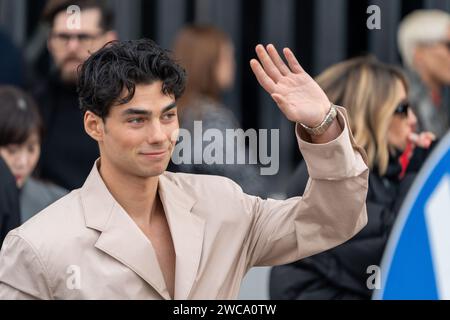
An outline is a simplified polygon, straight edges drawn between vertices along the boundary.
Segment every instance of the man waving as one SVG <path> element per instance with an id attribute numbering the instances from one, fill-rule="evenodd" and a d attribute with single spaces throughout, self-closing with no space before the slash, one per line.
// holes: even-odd
<path id="1" fill-rule="evenodd" d="M 251 66 L 259 82 L 271 95 L 285 116 L 297 123 L 295 132 L 311 178 L 304 196 L 283 200 L 263 199 L 245 194 L 237 184 L 224 177 L 165 172 L 176 140 L 178 127 L 176 102 L 183 92 L 185 81 L 184 71 L 160 47 L 149 39 L 111 43 L 92 55 L 82 66 L 78 88 L 86 133 L 99 143 L 100 155 L 84 185 L 44 210 L 26 223 L 8 234 L 0 254 L 0 299 L 231 299 L 237 297 L 242 278 L 251 267 L 284 264 L 328 249 L 348 240 L 367 223 L 365 204 L 368 172 L 362 150 L 354 144 L 344 109 L 331 104 L 321 89 L 301 67 L 289 48 L 283 51 L 289 65 L 284 63 L 273 46 L 256 46 L 256 52 L 260 62 L 252 59 Z"/>

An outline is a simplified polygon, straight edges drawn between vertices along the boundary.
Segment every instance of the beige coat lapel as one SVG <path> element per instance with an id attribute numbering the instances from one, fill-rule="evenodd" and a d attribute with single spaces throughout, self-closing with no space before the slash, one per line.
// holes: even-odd
<path id="1" fill-rule="evenodd" d="M 175 294 L 175 299 L 188 299 L 198 271 L 201 255 L 204 235 L 205 221 L 191 212 L 195 200 L 179 187 L 165 175 L 161 175 L 159 181 L 159 193 L 166 215 L 171 232 L 176 254 Z"/>
<path id="2" fill-rule="evenodd" d="M 95 245 L 99 249 L 122 263 L 131 269 L 149 284 L 165 299 L 170 299 L 170 297 L 154 250 L 150 242 L 139 228 L 119 204 L 115 200 L 109 192 L 100 176 L 96 166 L 95 165 L 92 171 L 81 190 L 81 194 L 86 222 L 86 226 L 100 231 L 101 233 Z"/>

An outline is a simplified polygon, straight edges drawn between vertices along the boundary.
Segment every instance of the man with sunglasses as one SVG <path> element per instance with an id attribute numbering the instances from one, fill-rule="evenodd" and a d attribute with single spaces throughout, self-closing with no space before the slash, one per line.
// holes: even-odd
<path id="1" fill-rule="evenodd" d="M 399 28 L 398 37 L 398 42 L 403 61 L 406 67 L 410 83 L 409 98 L 414 111 L 418 118 L 420 131 L 432 131 L 439 139 L 450 129 L 450 103 L 448 86 L 450 85 L 450 13 L 438 10 L 417 10 L 404 18 Z"/>
<path id="2" fill-rule="evenodd" d="M 48 49 L 56 68 L 51 72 L 47 80 L 42 82 L 34 88 L 34 93 L 42 113 L 47 131 L 43 143 L 39 169 L 42 178 L 49 180 L 70 190 L 81 186 L 90 171 L 91 164 L 99 155 L 98 147 L 86 134 L 83 129 L 83 124 L 78 105 L 78 96 L 76 91 L 77 69 L 91 54 L 99 49 L 108 42 L 117 39 L 116 33 L 113 29 L 113 14 L 104 1 L 94 0 L 50 0 L 44 10 L 44 20 L 50 27 L 47 43 Z"/>

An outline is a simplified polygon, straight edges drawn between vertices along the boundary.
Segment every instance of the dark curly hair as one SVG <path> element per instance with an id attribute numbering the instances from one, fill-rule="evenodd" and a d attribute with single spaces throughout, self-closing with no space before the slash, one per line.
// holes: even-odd
<path id="1" fill-rule="evenodd" d="M 79 71 L 78 88 L 80 107 L 83 113 L 89 110 L 103 119 L 107 117 L 112 106 L 124 104 L 130 101 L 134 96 L 136 84 L 151 84 L 156 81 L 162 81 L 162 92 L 167 95 L 172 95 L 177 99 L 181 96 L 185 88 L 186 76 L 185 70 L 172 59 L 168 51 L 163 49 L 153 41 L 148 39 L 119 41 L 110 42 L 101 49 L 90 56 L 82 65 Z M 124 96 L 123 90 L 128 91 Z"/>

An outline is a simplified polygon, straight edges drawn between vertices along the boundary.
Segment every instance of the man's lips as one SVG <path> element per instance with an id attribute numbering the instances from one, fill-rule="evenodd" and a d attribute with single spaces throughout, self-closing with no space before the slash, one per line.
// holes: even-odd
<path id="1" fill-rule="evenodd" d="M 146 158 L 157 159 L 165 157 L 168 151 L 169 150 L 163 150 L 159 151 L 145 152 L 138 153 Z"/>
<path id="2" fill-rule="evenodd" d="M 163 154 L 167 152 L 167 150 L 162 150 L 160 151 L 146 152 L 142 152 L 139 154 L 146 155 L 159 155 Z"/>

